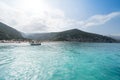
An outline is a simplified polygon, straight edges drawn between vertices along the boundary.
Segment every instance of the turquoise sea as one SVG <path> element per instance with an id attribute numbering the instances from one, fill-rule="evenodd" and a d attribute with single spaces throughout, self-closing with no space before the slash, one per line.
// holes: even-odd
<path id="1" fill-rule="evenodd" d="M 15 43 L 0 43 L 0 80 L 120 80 L 120 44 L 116 43 L 90 43 L 70 42 L 45 42 L 40 46 L 31 46 L 27 43 L 22 44 L 24 43 L 19 44 Z"/>

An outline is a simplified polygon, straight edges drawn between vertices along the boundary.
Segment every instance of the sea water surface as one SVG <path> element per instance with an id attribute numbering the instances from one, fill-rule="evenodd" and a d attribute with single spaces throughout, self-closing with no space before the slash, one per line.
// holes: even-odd
<path id="1" fill-rule="evenodd" d="M 27 44 L 7 43 L 0 43 L 0 80 L 120 80 L 120 44 L 116 43 L 89 43 L 71 42 L 46 42 L 39 46 L 32 46 L 26 43 Z"/>

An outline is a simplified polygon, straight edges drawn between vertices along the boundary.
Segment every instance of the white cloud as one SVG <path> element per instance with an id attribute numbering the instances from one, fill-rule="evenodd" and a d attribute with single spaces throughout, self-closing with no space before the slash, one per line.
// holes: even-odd
<path id="1" fill-rule="evenodd" d="M 83 29 L 88 27 L 102 25 L 109 21 L 115 17 L 120 16 L 120 12 L 113 12 L 109 14 L 103 15 L 95 15 L 91 17 L 86 20 L 80 21 L 69 19 L 68 20 L 65 16 L 65 14 L 62 10 L 55 8 L 54 8 L 50 6 L 46 8 L 44 9 L 46 10 L 41 10 L 37 12 L 36 13 L 37 9 L 35 12 L 31 10 L 31 12 L 22 10 L 23 9 L 18 9 L 10 6 L 2 2 L 0 2 L 0 21 L 9 25 L 12 27 L 13 27 L 23 32 L 43 32 L 58 31 L 74 28 L 76 28 Z"/>
<path id="2" fill-rule="evenodd" d="M 0 21 L 5 23 L 15 28 L 17 28 L 18 25 L 24 23 L 26 20 L 27 22 L 28 17 L 27 16 L 24 12 L 14 9 L 5 4 L 1 2 L 0 3 L 0 12 L 1 10 L 0 15 Z"/>
<path id="3" fill-rule="evenodd" d="M 76 25 L 77 27 L 77 24 L 75 20 L 73 20 L 65 18 L 65 15 L 63 11 L 55 8 L 52 8 L 52 7 L 47 10 L 46 10 L 42 12 L 38 12 L 37 14 L 35 13 L 33 14 L 32 12 L 32 15 L 26 12 L 25 12 L 18 10 L 15 9 L 9 6 L 4 3 L 0 3 L 0 5 L 3 4 L 0 8 L 1 13 L 0 14 L 0 21 L 1 21 L 23 32 L 51 32 L 64 30 L 75 27 Z"/>
<path id="4" fill-rule="evenodd" d="M 2 2 L 0 2 L 0 21 L 9 25 L 12 27 L 16 28 L 17 29 L 24 32 L 34 32 L 38 31 L 39 32 L 49 31 L 53 31 L 53 29 L 58 29 L 54 26 L 62 25 L 57 22 L 60 21 L 65 16 L 63 11 L 59 9 L 50 7 L 47 9 L 41 12 L 42 11 L 35 13 L 37 12 L 30 12 L 18 10 Z"/>
<path id="5" fill-rule="evenodd" d="M 118 16 L 120 16 L 120 12 L 112 12 L 112 13 L 105 15 L 95 15 L 84 21 L 80 21 L 79 24 L 82 26 L 87 27 L 100 25 L 104 24 L 114 18 Z"/>

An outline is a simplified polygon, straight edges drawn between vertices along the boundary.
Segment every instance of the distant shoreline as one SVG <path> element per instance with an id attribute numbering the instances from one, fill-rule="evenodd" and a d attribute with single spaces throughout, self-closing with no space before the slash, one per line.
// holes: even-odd
<path id="1" fill-rule="evenodd" d="M 21 43 L 30 42 L 28 40 L 0 40 L 0 43 Z"/>
<path id="2" fill-rule="evenodd" d="M 0 43 L 29 43 L 33 40 L 0 40 Z M 44 41 L 36 40 L 34 41 L 38 41 L 42 43 L 48 42 L 46 43 L 53 42 L 79 42 L 81 41 Z M 82 43 L 120 43 L 120 41 L 116 42 L 81 42 Z"/>

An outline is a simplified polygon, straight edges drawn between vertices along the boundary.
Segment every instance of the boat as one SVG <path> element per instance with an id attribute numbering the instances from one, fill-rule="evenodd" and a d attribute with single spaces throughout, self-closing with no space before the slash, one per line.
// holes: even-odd
<path id="1" fill-rule="evenodd" d="M 31 45 L 41 45 L 41 43 L 31 43 Z"/>
<path id="2" fill-rule="evenodd" d="M 30 41 L 30 45 L 41 45 L 41 42 L 36 41 L 32 41 L 31 43 Z"/>

